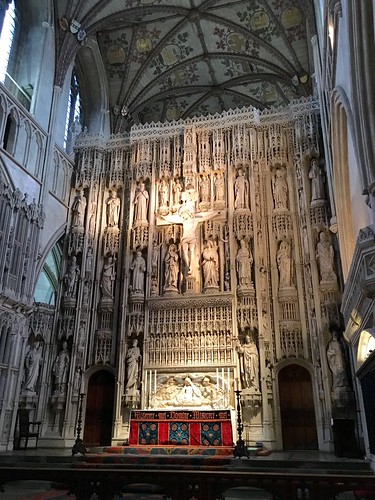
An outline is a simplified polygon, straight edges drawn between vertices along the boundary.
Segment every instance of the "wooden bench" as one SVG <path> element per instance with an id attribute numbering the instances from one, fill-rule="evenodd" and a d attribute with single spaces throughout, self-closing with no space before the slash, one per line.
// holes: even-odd
<path id="1" fill-rule="evenodd" d="M 23 409 L 18 411 L 18 428 L 17 445 L 16 449 L 21 449 L 21 440 L 25 438 L 25 443 L 23 449 L 27 449 L 29 439 L 33 437 L 36 441 L 35 444 L 35 448 L 37 448 L 40 430 L 41 422 L 39 421 L 29 421 L 29 411 Z"/>

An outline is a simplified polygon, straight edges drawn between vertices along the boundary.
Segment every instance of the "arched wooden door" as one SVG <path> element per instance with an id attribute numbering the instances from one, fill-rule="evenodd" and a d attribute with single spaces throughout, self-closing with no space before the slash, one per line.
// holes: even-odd
<path id="1" fill-rule="evenodd" d="M 101 370 L 93 374 L 89 380 L 88 387 L 85 419 L 84 436 L 84 444 L 90 446 L 102 446 L 111 444 L 113 417 L 114 395 L 115 380 L 113 374 L 105 370 Z"/>
<path id="2" fill-rule="evenodd" d="M 308 370 L 299 365 L 294 364 L 286 367 L 280 370 L 278 378 L 279 386 L 280 408 L 283 445 L 283 450 L 309 450 L 318 448 L 315 413 L 311 379 Z"/>

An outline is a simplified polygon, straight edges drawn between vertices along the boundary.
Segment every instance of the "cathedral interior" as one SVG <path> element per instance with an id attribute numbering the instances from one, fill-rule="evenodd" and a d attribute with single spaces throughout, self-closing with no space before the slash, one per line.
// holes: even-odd
<path id="1" fill-rule="evenodd" d="M 132 411 L 229 411 L 236 442 L 236 390 L 240 395 L 244 441 L 249 445 L 260 442 L 269 450 L 317 450 L 373 459 L 375 451 L 375 348 L 374 311 L 375 279 L 374 188 L 375 184 L 374 5 L 370 0 L 26 0 L 0 0 L 2 70 L 0 88 L 0 452 L 20 447 L 19 414 L 26 411 L 30 420 L 40 422 L 39 448 L 71 448 L 76 440 L 77 412 L 82 411 L 82 438 L 86 446 L 119 445 L 129 440 Z"/>

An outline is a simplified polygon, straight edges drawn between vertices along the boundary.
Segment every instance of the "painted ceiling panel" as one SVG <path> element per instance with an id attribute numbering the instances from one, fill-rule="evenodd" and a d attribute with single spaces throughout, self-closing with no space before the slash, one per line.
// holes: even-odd
<path id="1" fill-rule="evenodd" d="M 315 28 L 312 0 L 80 0 L 58 0 L 58 10 L 68 19 L 77 18 L 87 32 L 87 38 L 97 40 L 105 69 L 110 107 L 112 133 L 123 132 L 134 123 L 175 119 L 202 114 L 214 113 L 240 106 L 254 105 L 261 109 L 285 104 L 295 97 L 312 94 L 307 32 L 313 35 Z M 63 35 L 59 32 L 61 55 L 70 48 Z"/>

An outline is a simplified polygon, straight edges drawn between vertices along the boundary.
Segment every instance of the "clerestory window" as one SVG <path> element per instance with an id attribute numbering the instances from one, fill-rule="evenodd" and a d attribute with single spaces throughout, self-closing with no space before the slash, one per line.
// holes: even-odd
<path id="1" fill-rule="evenodd" d="M 3 24 L 0 37 L 0 82 L 4 83 L 6 77 L 14 37 L 16 22 L 16 14 L 14 0 L 12 0 L 7 9 L 5 13 Z"/>

